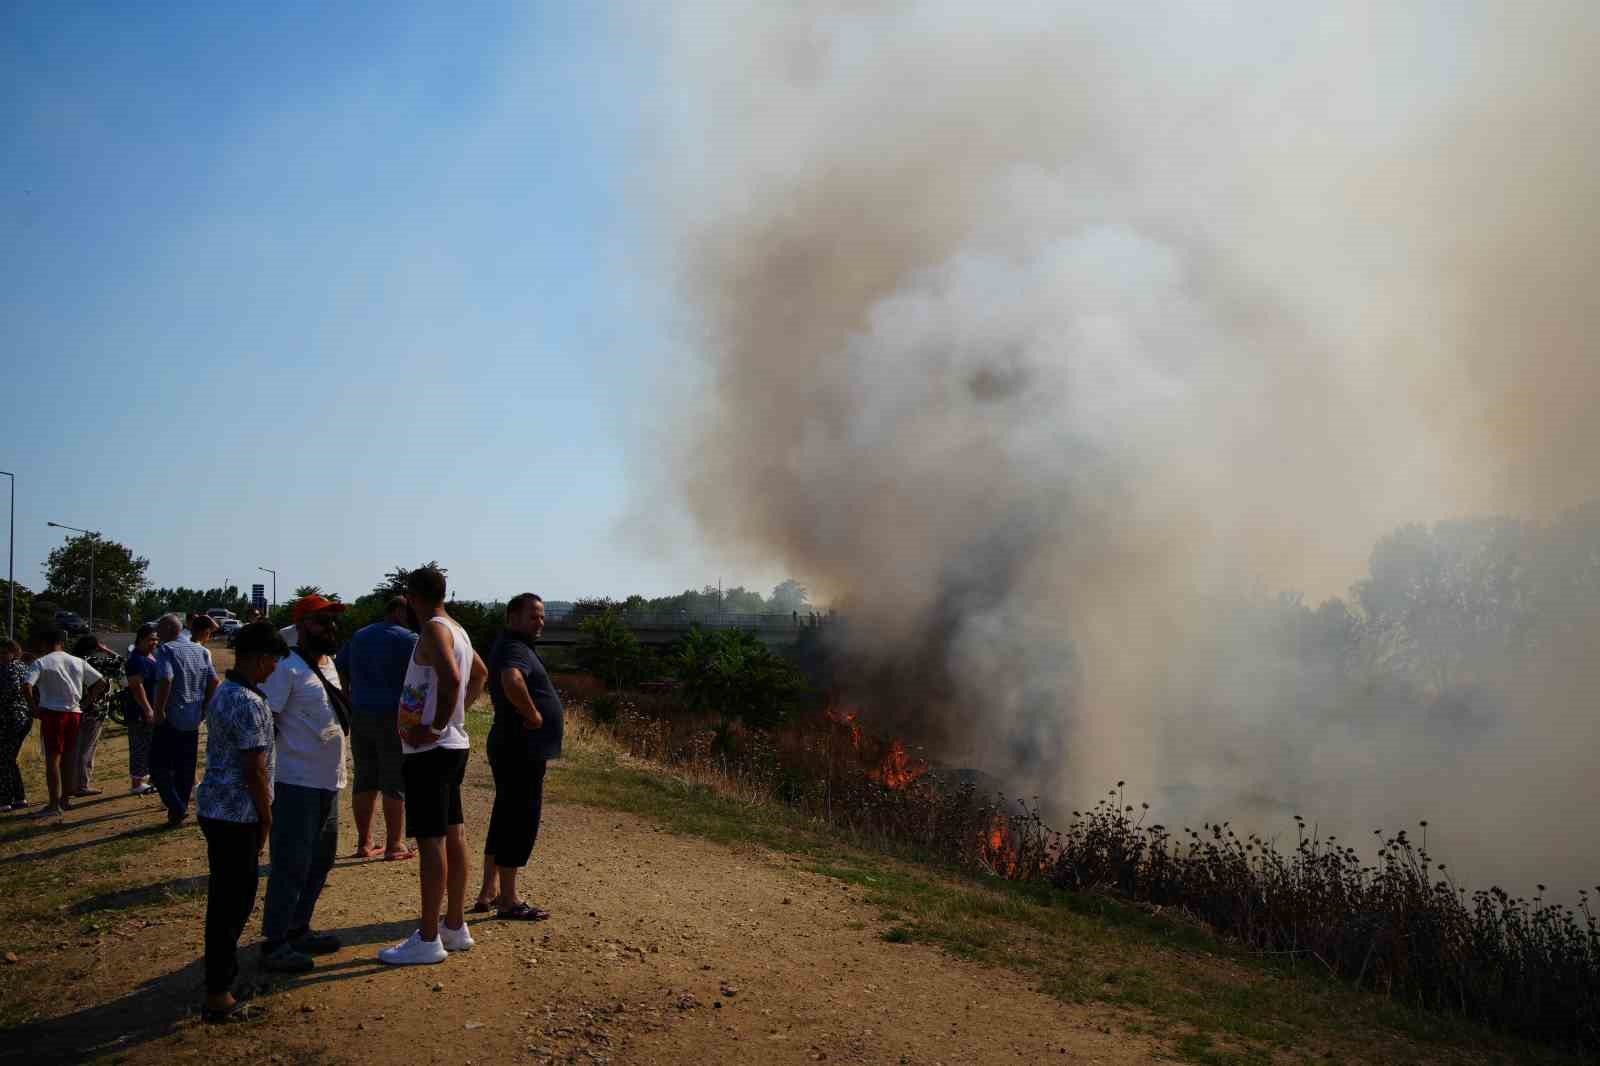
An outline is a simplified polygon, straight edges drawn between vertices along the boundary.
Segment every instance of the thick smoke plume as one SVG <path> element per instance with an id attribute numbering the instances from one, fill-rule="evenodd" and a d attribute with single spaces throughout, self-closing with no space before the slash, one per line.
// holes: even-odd
<path id="1" fill-rule="evenodd" d="M 1321 679 L 1283 656 L 1250 609 L 1283 588 L 1334 596 L 1365 575 L 1375 541 L 1401 524 L 1501 512 L 1544 523 L 1600 495 L 1599 145 L 1590 111 L 1600 89 L 1600 7 L 1583 1 L 1532 5 L 839 3 L 675 6 L 665 30 L 665 160 L 653 177 L 675 284 L 691 309 L 710 378 L 674 462 L 703 531 L 726 550 L 787 567 L 848 613 L 857 692 L 868 714 L 1060 806 L 1085 802 L 1118 777 L 1160 802 L 1168 819 L 1256 815 L 1273 828 L 1294 808 L 1345 834 L 1432 817 L 1440 851 L 1470 880 L 1600 873 L 1593 800 L 1595 655 L 1489 677 L 1495 723 L 1466 735 L 1431 715 L 1342 713 Z M 1590 648 L 1600 632 L 1585 623 L 1562 639 Z"/>

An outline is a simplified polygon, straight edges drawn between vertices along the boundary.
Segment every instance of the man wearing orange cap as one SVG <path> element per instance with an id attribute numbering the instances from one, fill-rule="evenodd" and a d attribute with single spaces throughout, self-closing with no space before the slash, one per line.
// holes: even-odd
<path id="1" fill-rule="evenodd" d="M 337 853 L 339 793 L 345 787 L 349 711 L 331 656 L 339 646 L 339 619 L 346 605 L 319 595 L 308 595 L 295 602 L 292 613 L 299 643 L 261 686 L 276 723 L 274 787 L 271 834 L 271 866 L 263 911 L 262 967 L 279 972 L 303 972 L 314 967 L 313 955 L 333 953 L 341 946 L 336 936 L 312 930 L 312 914 Z"/>

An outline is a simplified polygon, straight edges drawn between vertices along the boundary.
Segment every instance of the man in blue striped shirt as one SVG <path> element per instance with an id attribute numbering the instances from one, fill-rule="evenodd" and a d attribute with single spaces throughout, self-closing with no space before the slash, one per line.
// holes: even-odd
<path id="1" fill-rule="evenodd" d="M 185 819 L 195 782 L 198 746 L 198 733 L 206 706 L 220 682 L 206 644 L 215 630 L 216 622 L 206 615 L 196 615 L 191 627 L 191 640 L 181 638 L 182 620 L 174 613 L 161 618 L 157 632 L 163 642 L 157 654 L 158 685 L 154 709 L 155 718 L 150 757 L 151 779 L 168 811 L 168 827 L 178 825 Z"/>

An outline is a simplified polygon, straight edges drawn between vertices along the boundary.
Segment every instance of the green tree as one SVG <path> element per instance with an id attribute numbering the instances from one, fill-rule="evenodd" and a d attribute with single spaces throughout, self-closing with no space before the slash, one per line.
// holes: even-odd
<path id="1" fill-rule="evenodd" d="M 758 592 L 737 585 L 722 593 L 722 611 L 731 614 L 759 614 L 766 611 L 766 603 Z"/>
<path id="2" fill-rule="evenodd" d="M 15 638 L 20 642 L 25 641 L 30 631 L 30 619 L 34 599 L 30 590 L 20 583 L 16 583 L 13 590 L 12 582 L 0 578 L 0 612 L 5 611 L 8 593 L 14 597 L 11 601 L 13 613 L 13 623 L 15 627 Z"/>
<path id="3" fill-rule="evenodd" d="M 250 601 L 236 585 L 204 589 L 181 587 L 144 588 L 136 598 L 132 606 L 134 624 L 140 624 L 170 612 L 185 616 L 214 607 L 223 607 L 242 617 L 251 609 Z"/>
<path id="4" fill-rule="evenodd" d="M 710 631 L 694 626 L 676 648 L 668 660 L 692 708 L 715 711 L 728 718 L 737 717 L 758 728 L 768 728 L 782 721 L 793 709 L 805 690 L 805 681 L 794 666 L 775 653 L 751 633 L 733 629 Z"/>
<path id="5" fill-rule="evenodd" d="M 613 606 L 583 619 L 578 628 L 586 639 L 577 648 L 578 661 L 583 668 L 600 677 L 613 688 L 620 688 L 636 679 L 643 664 L 643 651 L 635 635 L 623 620 L 620 609 Z"/>
<path id="6" fill-rule="evenodd" d="M 381 582 L 374 588 L 372 595 L 385 597 L 403 594 L 411 568 L 397 566 L 385 573 Z M 415 569 L 433 569 L 447 575 L 447 570 L 435 560 L 430 560 Z"/>
<path id="7" fill-rule="evenodd" d="M 135 599 L 132 609 L 134 617 L 133 621 L 136 626 L 148 621 L 152 621 L 168 611 L 177 608 L 169 608 L 170 596 L 174 590 L 163 588 L 145 588 Z"/>
<path id="8" fill-rule="evenodd" d="M 1516 654 L 1536 612 L 1527 581 L 1529 558 L 1539 556 L 1538 530 L 1511 519 L 1477 518 L 1401 527 L 1375 544 L 1369 563 L 1369 576 L 1354 587 L 1356 598 L 1373 638 L 1380 641 L 1389 659 L 1438 692 L 1479 678 L 1499 656 Z"/>
<path id="9" fill-rule="evenodd" d="M 447 607 L 449 613 L 467 633 L 475 651 L 486 660 L 500 629 L 505 625 L 505 607 L 503 603 L 488 603 L 472 600 L 450 600 Z"/>
<path id="10" fill-rule="evenodd" d="M 616 612 L 623 609 L 625 605 L 620 604 L 608 597 L 590 597 L 576 599 L 569 620 L 584 620 Z"/>
<path id="11" fill-rule="evenodd" d="M 293 595 L 296 600 L 309 596 L 318 595 L 325 595 L 320 585 L 311 584 L 299 586 L 295 589 Z"/>
<path id="12" fill-rule="evenodd" d="M 790 578 L 775 586 L 768 601 L 768 607 L 772 612 L 787 613 L 807 610 L 809 606 L 807 589 L 794 579 Z"/>
<path id="13" fill-rule="evenodd" d="M 96 535 L 75 535 L 49 554 L 45 566 L 49 596 L 87 612 L 92 560 L 93 566 L 94 610 L 99 617 L 121 619 L 128 613 L 144 585 L 148 559 L 136 556 L 124 545 Z"/>

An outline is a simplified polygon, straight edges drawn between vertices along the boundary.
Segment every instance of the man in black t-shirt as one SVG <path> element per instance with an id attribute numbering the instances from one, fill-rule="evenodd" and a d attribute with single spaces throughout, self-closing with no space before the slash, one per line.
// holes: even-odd
<path id="1" fill-rule="evenodd" d="M 516 871 L 527 864 L 538 833 L 547 760 L 561 756 L 564 713 L 562 703 L 533 644 L 544 628 L 545 608 L 542 599 L 530 592 L 513 597 L 507 605 L 507 622 L 489 657 L 488 688 L 495 712 L 487 746 L 496 792 L 486 839 L 483 885 L 473 910 L 481 913 L 494 907 L 502 918 L 525 920 L 549 918 L 548 912 L 517 898 Z"/>

